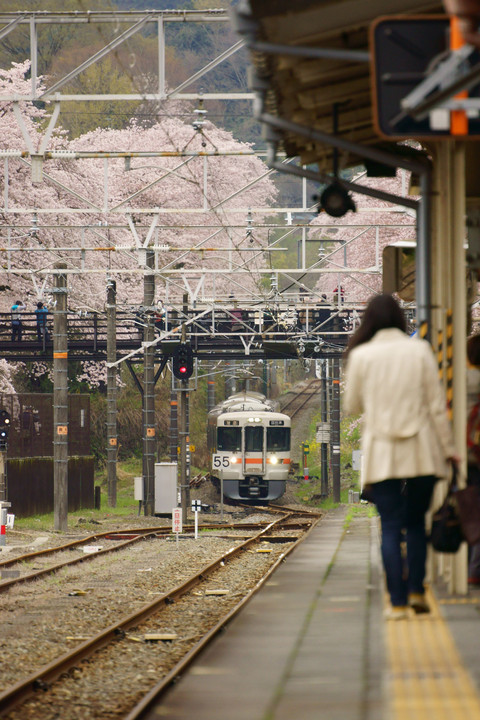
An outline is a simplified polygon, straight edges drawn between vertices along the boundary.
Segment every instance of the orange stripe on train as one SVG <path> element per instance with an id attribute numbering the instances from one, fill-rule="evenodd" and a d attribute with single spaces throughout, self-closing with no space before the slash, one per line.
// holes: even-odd
<path id="1" fill-rule="evenodd" d="M 245 463 L 248 464 L 261 464 L 262 462 L 262 458 L 245 458 Z M 282 459 L 280 459 L 280 463 L 286 464 L 290 464 L 290 459 L 286 458 Z M 271 464 L 271 459 L 267 458 L 266 462 Z"/>

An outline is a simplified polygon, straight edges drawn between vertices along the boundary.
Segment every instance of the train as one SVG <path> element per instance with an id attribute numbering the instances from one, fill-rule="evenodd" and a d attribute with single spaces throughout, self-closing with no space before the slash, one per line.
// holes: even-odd
<path id="1" fill-rule="evenodd" d="M 216 485 L 223 489 L 223 496 L 234 500 L 267 502 L 281 497 L 284 493 L 290 468 L 291 432 L 291 420 L 288 415 L 279 412 L 275 402 L 268 399 L 261 393 L 248 391 L 234 394 L 216 406 L 209 412 L 207 422 L 207 442 L 211 460 L 211 476 Z"/>

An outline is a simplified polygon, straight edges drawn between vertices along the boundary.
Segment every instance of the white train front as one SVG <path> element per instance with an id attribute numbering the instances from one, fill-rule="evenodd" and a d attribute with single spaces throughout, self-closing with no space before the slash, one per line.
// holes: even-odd
<path id="1" fill-rule="evenodd" d="M 221 486 L 223 482 L 223 493 L 225 497 L 240 500 L 256 500 L 269 501 L 280 497 L 285 491 L 287 477 L 290 469 L 290 436 L 291 420 L 286 414 L 276 412 L 275 404 L 260 393 L 248 392 L 233 395 L 218 405 L 208 414 L 207 443 L 211 454 L 211 475 Z"/>

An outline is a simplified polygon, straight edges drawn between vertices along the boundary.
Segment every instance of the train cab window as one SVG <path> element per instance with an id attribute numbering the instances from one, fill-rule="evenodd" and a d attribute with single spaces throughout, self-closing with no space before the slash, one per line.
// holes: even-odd
<path id="1" fill-rule="evenodd" d="M 263 427 L 261 426 L 252 427 L 250 426 L 245 426 L 245 452 L 263 452 Z"/>
<path id="2" fill-rule="evenodd" d="M 219 427 L 217 435 L 217 451 L 240 452 L 241 450 L 241 427 Z"/>
<path id="3" fill-rule="evenodd" d="M 290 450 L 290 428 L 282 427 L 269 427 L 267 430 L 267 452 L 284 452 Z"/>

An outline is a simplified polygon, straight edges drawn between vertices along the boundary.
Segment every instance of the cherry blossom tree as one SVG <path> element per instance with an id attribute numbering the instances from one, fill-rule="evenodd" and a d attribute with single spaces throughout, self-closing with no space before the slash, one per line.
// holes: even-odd
<path id="1" fill-rule="evenodd" d="M 274 183 L 267 177 L 253 182 L 267 172 L 263 162 L 253 155 L 240 157 L 233 154 L 250 152 L 250 147 L 233 139 L 231 134 L 206 121 L 201 131 L 175 117 L 167 117 L 147 129 L 132 121 L 125 130 L 99 129 L 70 141 L 60 127 L 52 136 L 48 150 L 137 152 L 156 150 L 171 152 L 171 157 L 132 158 L 129 165 L 122 159 L 109 160 L 107 178 L 104 159 L 51 159 L 44 162 L 42 184 L 32 182 L 29 163 L 21 158 L 9 158 L 8 177 L 9 210 L 31 209 L 31 218 L 24 213 L 13 221 L 11 214 L 3 213 L 4 224 L 9 227 L 6 245 L 12 248 L 8 264 L 38 272 L 40 279 L 57 260 L 65 261 L 69 269 L 82 270 L 78 276 L 69 276 L 70 305 L 98 309 L 105 303 L 104 275 L 92 271 L 139 270 L 140 275 L 119 275 L 118 296 L 133 303 L 141 302 L 142 253 L 135 250 L 135 243 L 143 243 L 153 223 L 159 226 L 150 241 L 167 249 L 158 255 L 157 266 L 160 278 L 174 267 L 225 269 L 216 282 L 216 292 L 228 292 L 236 269 L 247 267 L 247 253 L 241 249 L 246 232 L 232 227 L 246 222 L 245 207 L 270 205 L 275 197 Z M 45 110 L 23 102 L 21 109 L 24 124 L 34 147 L 38 147 L 48 117 Z M 0 118 L 1 148 L 7 150 L 22 146 L 21 132 L 13 114 L 13 106 L 7 105 Z M 28 64 L 23 62 L 0 74 L 3 85 L 14 92 L 26 90 Z M 9 302 L 15 294 L 33 300 L 38 293 L 27 277 L 11 275 L 4 298 Z M 239 286 L 246 282 L 252 291 L 259 283 L 259 276 L 238 277 Z M 63 207 L 77 211 L 74 216 L 53 212 L 42 215 L 42 210 L 55 210 Z M 172 284 L 180 297 L 185 287 L 174 279 Z M 262 243 L 259 239 L 259 265 L 264 266 Z M 109 190 L 108 204 L 103 198 L 106 182 Z M 217 154 L 213 157 L 197 156 L 204 151 Z M 107 246 L 115 249 L 108 253 L 99 249 Z M 233 214 L 234 208 L 243 208 L 243 213 Z M 193 154 L 187 157 L 181 157 L 182 150 Z M 202 248 L 201 252 L 191 252 L 192 247 Z M 36 229 L 32 224 L 37 216 Z"/>
<path id="2" fill-rule="evenodd" d="M 320 276 L 315 288 L 317 294 L 326 294 L 331 301 L 335 296 L 339 287 L 343 288 L 345 302 L 357 303 L 364 302 L 375 293 L 382 292 L 382 253 L 384 248 L 395 241 L 416 239 L 415 212 L 401 205 L 394 206 L 390 203 L 358 193 L 353 193 L 353 198 L 357 208 L 356 212 L 348 212 L 343 218 L 334 218 L 322 212 L 312 223 L 311 237 L 322 239 L 321 250 L 323 257 L 319 262 L 319 267 L 324 268 L 328 271 Z M 404 198 L 408 193 L 409 173 L 399 169 L 395 178 L 373 179 L 363 175 L 355 179 L 356 183 L 371 187 L 380 187 L 384 191 Z M 365 271 L 361 273 L 348 272 L 348 269 Z"/>
<path id="3" fill-rule="evenodd" d="M 264 163 L 253 154 L 250 147 L 207 121 L 196 127 L 174 116 L 163 116 L 161 121 L 144 128 L 134 120 L 124 129 L 98 129 L 71 140 L 59 126 L 49 139 L 47 151 L 64 151 L 62 157 L 44 159 L 42 182 L 32 180 L 31 158 L 12 156 L 6 158 L 0 188 L 5 201 L 2 217 L 3 312 L 8 311 L 14 300 L 22 297 L 31 313 L 37 300 L 45 298 L 53 284 L 52 267 L 60 261 L 67 265 L 70 309 L 103 310 L 106 301 L 105 280 L 107 272 L 116 278 L 118 303 L 140 304 L 143 297 L 142 279 L 145 268 L 144 241 L 165 248 L 157 252 L 156 271 L 159 296 L 168 280 L 171 301 L 181 298 L 187 287 L 181 275 L 169 276 L 171 269 L 220 270 L 204 289 L 204 294 L 229 296 L 236 286 L 240 291 L 261 292 L 261 275 L 258 270 L 265 267 L 264 240 L 260 235 L 252 240 L 257 256 L 252 271 L 250 248 L 245 247 L 246 208 L 271 205 L 277 193 Z M 5 102 L 0 109 L 0 150 L 18 150 L 25 146 L 27 134 L 34 151 L 39 148 L 49 120 L 47 109 L 25 102 L 17 104 Z M 11 93 L 29 93 L 28 62 L 14 64 L 10 70 L 0 71 L 0 88 Z M 133 153 L 163 150 L 165 156 L 121 158 L 74 158 L 74 152 Z M 39 92 L 44 88 L 39 78 Z"/>
<path id="4" fill-rule="evenodd" d="M 120 208 L 124 214 L 115 216 L 127 229 L 110 236 L 118 247 L 134 243 L 134 238 L 127 226 L 130 218 L 139 225 L 138 236 L 143 241 L 156 215 L 162 228 L 155 233 L 156 244 L 169 248 L 158 254 L 158 269 L 166 272 L 177 264 L 184 268 L 228 269 L 226 252 L 212 251 L 210 247 L 231 249 L 235 257 L 229 277 L 222 275 L 217 283 L 217 293 L 226 293 L 231 284 L 234 268 L 245 263 L 248 255 L 240 249 L 245 243 L 245 231 L 233 226 L 247 223 L 245 213 L 232 213 L 235 208 L 270 205 L 275 195 L 273 181 L 265 178 L 254 184 L 254 179 L 266 173 L 266 166 L 255 155 L 235 156 L 227 153 L 250 152 L 249 146 L 234 140 L 231 134 L 206 121 L 202 134 L 175 118 L 169 118 L 148 128 L 141 128 L 134 122 L 123 131 L 98 130 L 75 140 L 75 150 L 87 150 L 92 147 L 100 147 L 105 151 L 139 152 L 158 148 L 177 156 L 156 158 L 132 158 L 128 171 L 123 158 L 109 163 L 109 182 L 111 205 Z M 103 161 L 82 160 L 76 163 L 81 176 L 75 178 L 89 198 L 94 199 L 103 191 L 104 177 Z M 138 298 L 138 282 L 122 278 L 119 294 Z M 198 156 L 183 157 L 176 155 L 183 151 L 192 153 L 213 152 L 219 156 L 204 157 Z M 146 213 L 135 213 L 135 209 L 145 209 Z M 124 256 L 114 261 L 120 263 L 126 260 Z M 178 286 L 178 296 L 186 289 Z M 200 249 L 196 252 L 189 251 L 195 247 Z M 206 184 L 204 173 L 209 174 Z M 251 278 L 250 287 L 256 283 Z"/>

